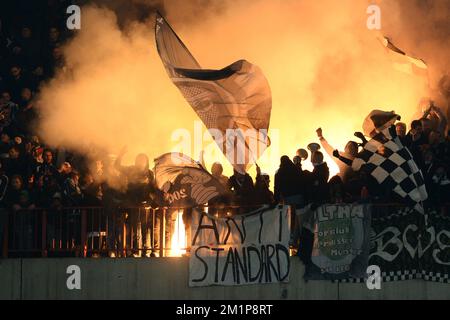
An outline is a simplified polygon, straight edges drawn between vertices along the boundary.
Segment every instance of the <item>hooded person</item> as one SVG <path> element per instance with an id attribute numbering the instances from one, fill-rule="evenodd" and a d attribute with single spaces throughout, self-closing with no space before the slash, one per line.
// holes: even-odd
<path id="1" fill-rule="evenodd" d="M 245 206 L 251 205 L 253 201 L 254 195 L 254 187 L 252 179 L 248 173 L 243 174 L 234 169 L 234 173 L 228 180 L 228 188 L 232 191 L 234 200 L 238 205 Z"/>
<path id="2" fill-rule="evenodd" d="M 315 151 L 311 157 L 311 161 L 314 167 L 311 177 L 311 202 L 317 203 L 324 203 L 328 198 L 329 193 L 328 188 L 329 170 L 328 166 L 324 159 L 323 153 L 319 151 Z"/>
<path id="3" fill-rule="evenodd" d="M 304 195 L 304 182 L 302 178 L 301 170 L 290 160 L 288 156 L 285 155 L 280 158 L 280 165 L 278 170 L 275 175 L 274 194 L 274 198 L 276 203 L 282 203 L 290 205 L 303 205 L 305 200 Z"/>
<path id="4" fill-rule="evenodd" d="M 288 156 L 284 155 L 280 158 L 280 165 L 278 170 L 275 175 L 274 192 L 274 197 L 275 203 L 280 203 L 291 206 L 291 210 L 294 214 L 291 215 L 291 225 L 293 226 L 291 230 L 290 241 L 290 246 L 296 246 L 300 237 L 300 232 L 301 227 L 300 217 L 296 213 L 297 209 L 304 206 L 307 197 L 305 193 L 306 187 L 305 179 L 300 168 L 291 161 Z"/>
<path id="5" fill-rule="evenodd" d="M 258 166 L 256 167 L 257 173 L 255 184 L 255 189 L 254 193 L 255 203 L 260 204 L 268 204 L 272 205 L 274 202 L 274 196 L 273 192 L 269 189 L 270 181 L 270 176 L 266 173 L 262 173 L 260 167 Z"/>
<path id="6" fill-rule="evenodd" d="M 388 112 L 379 110 L 373 110 L 365 119 L 363 123 L 363 132 L 365 136 L 372 138 L 379 133 L 395 124 L 395 122 L 401 120 L 401 117 L 393 111 Z"/>

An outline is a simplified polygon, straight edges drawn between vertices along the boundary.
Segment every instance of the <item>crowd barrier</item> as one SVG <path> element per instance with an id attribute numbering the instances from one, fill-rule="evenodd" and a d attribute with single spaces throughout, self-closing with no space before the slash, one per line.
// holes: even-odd
<path id="1" fill-rule="evenodd" d="M 189 251 L 188 245 L 189 233 L 189 215 L 192 209 L 180 208 L 159 208 L 143 207 L 112 208 L 106 207 L 67 207 L 56 209 L 45 209 L 41 208 L 17 210 L 6 210 L 0 211 L 3 220 L 3 240 L 2 257 L 98 257 L 102 256 L 119 257 L 157 257 L 182 256 Z M 238 213 L 243 207 L 231 206 L 214 211 L 226 214 Z M 203 207 L 204 210 L 214 210 L 213 208 Z"/>
<path id="2" fill-rule="evenodd" d="M 148 207 L 112 208 L 106 207 L 68 207 L 56 209 L 46 209 L 40 208 L 14 211 L 0 210 L 0 228 L 3 228 L 3 245 L 1 249 L 3 258 L 12 257 L 125 257 L 159 257 L 182 256 L 189 253 L 189 225 L 191 209 L 181 208 L 154 208 Z M 243 208 L 236 206 L 223 207 L 219 208 L 204 206 L 202 209 L 218 216 L 241 213 Z M 402 205 L 390 204 L 377 204 L 377 206 L 389 206 L 398 207 Z M 444 214 L 448 213 L 449 206 L 445 206 Z"/>

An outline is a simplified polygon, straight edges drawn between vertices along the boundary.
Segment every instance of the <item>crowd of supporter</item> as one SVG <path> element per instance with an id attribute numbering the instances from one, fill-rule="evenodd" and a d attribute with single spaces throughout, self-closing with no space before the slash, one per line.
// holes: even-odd
<path id="1" fill-rule="evenodd" d="M 329 144 L 325 137 L 326 133 L 320 127 L 316 131 L 320 144 L 314 143 L 308 145 L 309 152 L 300 148 L 292 159 L 286 155 L 281 157 L 279 169 L 275 175 L 274 188 L 274 194 L 269 189 L 269 176 L 262 174 L 258 167 L 255 184 L 249 174 L 243 175 L 236 172 L 228 181 L 228 186 L 235 194 L 239 203 L 243 204 L 260 203 L 279 203 L 296 204 L 302 206 L 308 203 L 351 203 L 357 201 L 369 201 L 373 203 L 408 203 L 391 188 L 387 188 L 376 181 L 372 174 L 363 169 L 356 171 L 352 170 L 352 161 L 362 149 L 367 142 L 366 137 L 360 132 L 354 132 L 357 141 L 348 141 L 343 151 L 338 151 Z M 432 101 L 427 101 L 428 105 L 422 117 L 411 122 L 408 132 L 406 123 L 400 122 L 395 123 L 396 133 L 403 145 L 409 149 L 415 162 L 423 175 L 428 195 L 425 205 L 431 207 L 439 207 L 447 204 L 450 194 L 450 177 L 449 173 L 450 155 L 450 142 L 447 129 L 447 120 L 441 109 L 434 105 Z M 339 169 L 338 175 L 330 176 L 330 169 L 324 158 L 322 150 L 334 160 Z M 305 170 L 303 165 L 309 156 L 313 167 L 313 171 Z M 221 164 L 215 164 L 212 173 L 217 172 L 217 168 Z M 221 177 L 221 169 L 215 175 Z"/>
<path id="2" fill-rule="evenodd" d="M 121 164 L 125 149 L 113 161 L 99 151 L 96 162 L 88 161 L 84 155 L 64 149 L 56 149 L 44 144 L 35 128 L 39 118 L 36 99 L 40 86 L 52 77 L 64 64 L 61 47 L 70 35 L 65 32 L 55 17 L 45 21 L 56 21 L 43 28 L 36 28 L 36 24 L 23 24 L 9 30 L 0 23 L 0 208 L 0 231 L 8 222 L 6 213 L 17 213 L 23 210 L 38 208 L 87 207 L 104 207 L 106 216 L 110 217 L 116 207 L 158 206 L 156 201 L 158 194 L 148 157 L 144 154 L 137 155 L 134 165 L 126 167 Z M 356 141 L 349 141 L 342 152 L 332 147 L 325 138 L 329 133 L 319 127 L 317 131 L 318 143 L 312 143 L 305 149 L 298 149 L 295 155 L 281 156 L 279 168 L 274 177 L 274 191 L 270 191 L 270 177 L 257 166 L 257 174 L 254 180 L 250 175 L 236 172 L 230 177 L 224 176 L 221 163 L 215 163 L 211 169 L 211 174 L 231 192 L 232 200 L 229 204 L 245 206 L 283 203 L 301 207 L 307 203 L 317 205 L 324 203 L 349 203 L 357 201 L 369 201 L 373 203 L 400 202 L 405 201 L 392 190 L 384 188 L 365 170 L 354 171 L 350 163 L 367 141 L 362 133 L 355 132 Z M 447 120 L 441 109 L 429 101 L 426 110 L 421 118 L 408 125 L 401 122 L 396 123 L 396 131 L 402 142 L 411 152 L 424 177 L 428 194 L 427 206 L 442 207 L 450 198 L 450 142 L 447 130 Z M 322 151 L 328 154 L 336 163 L 340 172 L 332 178 Z M 305 161 L 310 161 L 313 167 L 311 171 L 304 169 Z M 138 221 L 132 220 L 129 225 L 135 225 Z M 110 237 L 112 248 L 115 239 Z M 59 16 L 56 9 L 54 16 Z M 139 220 L 143 225 L 147 222 Z"/>

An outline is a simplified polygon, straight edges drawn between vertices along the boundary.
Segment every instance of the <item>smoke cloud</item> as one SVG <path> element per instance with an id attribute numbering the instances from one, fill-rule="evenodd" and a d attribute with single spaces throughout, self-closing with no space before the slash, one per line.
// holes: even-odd
<path id="1" fill-rule="evenodd" d="M 395 110 L 407 122 L 412 120 L 420 98 L 429 95 L 423 81 L 394 71 L 384 49 L 376 39 L 376 33 L 366 28 L 368 2 L 350 0 L 336 1 L 332 0 L 316 1 L 309 0 L 193 1 L 174 0 L 162 2 L 135 0 L 134 4 L 164 10 L 168 20 L 203 67 L 219 69 L 243 57 L 262 68 L 272 88 L 273 102 L 271 128 L 279 131 L 259 166 L 272 175 L 278 166 L 278 159 L 282 154 L 295 155 L 295 150 L 317 140 L 315 129 L 322 126 L 326 138 L 337 148 L 342 148 L 348 140 L 354 140 L 353 133 L 360 130 L 364 117 L 373 109 Z M 194 144 L 194 123 L 198 118 L 168 78 L 155 48 L 153 15 L 125 15 L 119 1 L 111 1 L 108 7 L 98 4 L 82 6 L 82 28 L 63 49 L 67 67 L 42 89 L 39 100 L 42 116 L 39 130 L 46 142 L 54 146 L 65 146 L 85 152 L 90 145 L 116 154 L 123 145 L 128 145 L 128 162 L 141 151 L 153 158 L 177 148 L 177 141 L 172 141 L 174 130 L 187 128 Z M 430 1 L 422 8 L 424 1 L 378 1 L 382 10 L 382 33 L 392 37 L 394 43 L 407 52 L 426 61 L 430 67 L 432 89 L 449 67 L 447 61 L 450 43 L 448 33 L 450 10 L 447 0 Z M 181 150 L 194 158 L 198 158 L 193 145 L 191 150 Z M 207 155 L 206 160 L 209 165 L 217 155 Z M 226 164 L 225 173 L 231 174 L 231 166 Z"/>

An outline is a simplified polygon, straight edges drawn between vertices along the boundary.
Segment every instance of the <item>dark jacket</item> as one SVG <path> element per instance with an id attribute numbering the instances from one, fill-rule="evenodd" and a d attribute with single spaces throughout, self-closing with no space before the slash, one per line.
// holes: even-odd
<path id="1" fill-rule="evenodd" d="M 329 169 L 325 161 L 321 164 L 315 166 L 312 175 L 311 180 L 312 178 L 311 185 L 311 202 L 322 203 L 327 201 L 329 196 L 328 180 L 329 176 Z"/>
<path id="2" fill-rule="evenodd" d="M 286 159 L 281 162 L 279 169 L 275 175 L 274 194 L 275 201 L 278 203 L 279 202 L 287 197 L 298 195 L 303 195 L 305 188 L 305 180 L 301 170 L 296 166 L 288 159 Z"/>
<path id="3" fill-rule="evenodd" d="M 236 173 L 228 179 L 228 188 L 232 191 L 234 198 L 235 202 L 242 205 L 247 205 L 251 204 L 253 199 L 254 193 L 253 181 L 251 177 L 246 173 L 245 175 L 237 174 Z"/>

